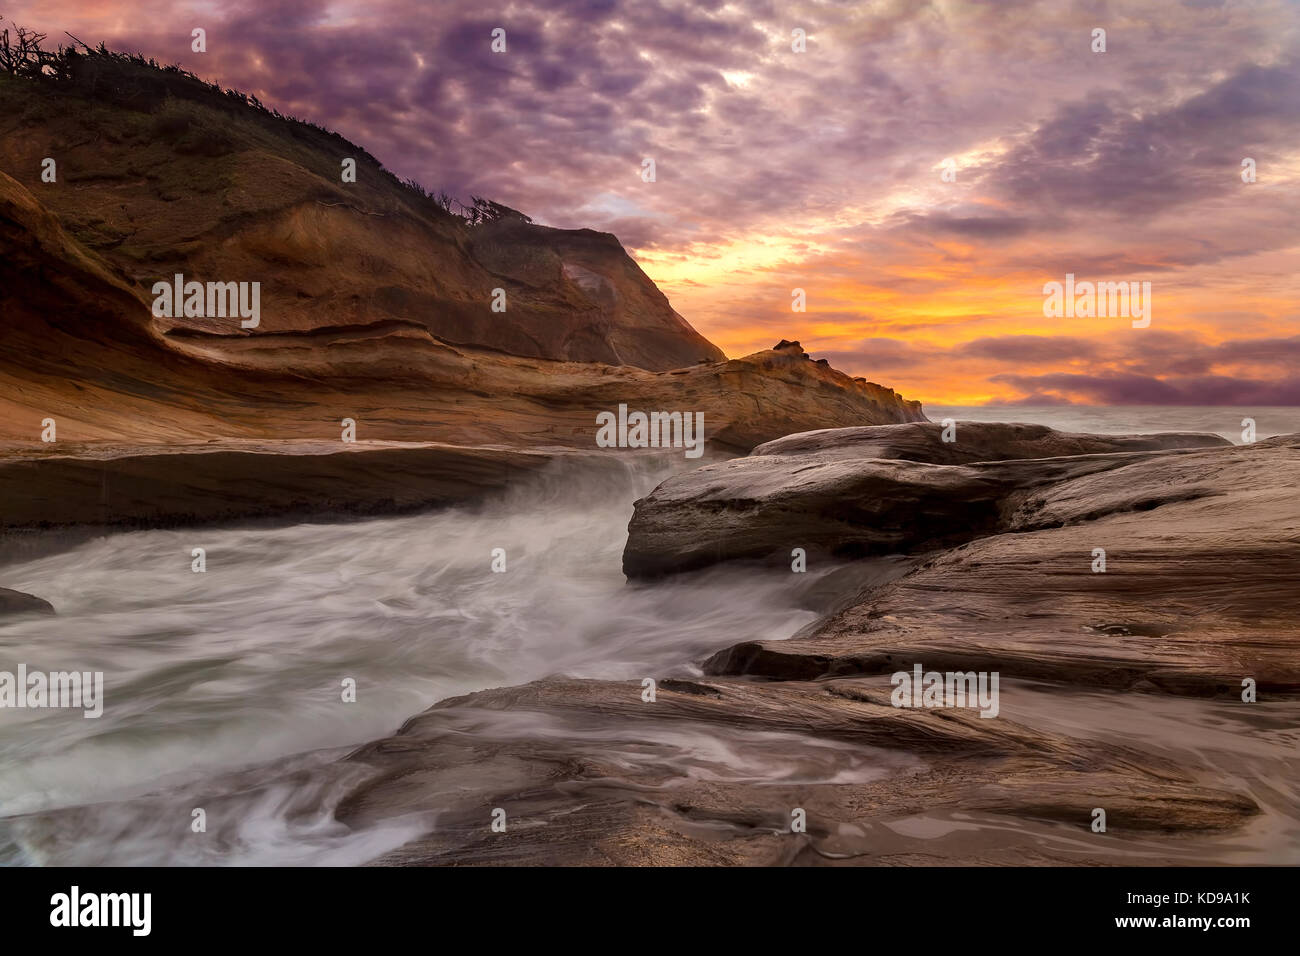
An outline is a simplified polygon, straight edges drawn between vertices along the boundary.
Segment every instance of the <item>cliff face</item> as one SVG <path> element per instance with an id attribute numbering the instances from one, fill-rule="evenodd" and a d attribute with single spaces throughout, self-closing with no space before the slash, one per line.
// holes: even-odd
<path id="1" fill-rule="evenodd" d="M 511 309 L 520 308 L 528 321 L 524 329 L 509 333 L 514 324 L 501 322 L 502 314 L 486 317 L 475 308 L 464 333 L 443 336 L 454 341 L 479 342 L 519 354 L 664 370 L 725 359 L 723 352 L 703 337 L 672 309 L 667 299 L 624 250 L 614 235 L 587 230 L 559 230 L 511 219 L 504 219 L 473 229 L 468 249 L 474 260 L 509 287 Z M 527 341 L 508 340 L 526 334 Z"/>
<path id="2" fill-rule="evenodd" d="M 398 320 L 415 322 L 446 342 L 497 349 L 528 357 L 623 364 L 661 371 L 724 358 L 723 353 L 688 325 L 612 236 L 585 230 L 551 229 L 511 216 L 474 227 L 395 179 L 360 149 L 336 136 L 212 96 L 182 74 L 161 74 L 167 96 L 93 97 L 14 78 L 0 77 L 0 167 L 34 193 L 76 240 L 100 254 L 111 268 L 147 288 L 178 273 L 202 281 L 260 281 L 263 331 L 280 332 Z M 237 322 L 179 317 L 171 325 L 238 334 Z M 40 181 L 45 156 L 57 159 L 57 183 Z M 343 161 L 356 161 L 356 182 L 343 182 Z M 504 312 L 492 310 L 495 289 L 505 290 Z"/>
<path id="3" fill-rule="evenodd" d="M 540 227 L 511 212 L 473 226 L 390 176 L 360 149 L 331 134 L 238 104 L 210 103 L 173 76 L 126 98 L 116 80 L 94 97 L 0 75 L 0 146 L 0 438 L 5 469 L 27 460 L 51 463 L 20 481 L 67 480 L 73 490 L 115 477 L 176 483 L 175 518 L 236 514 L 181 457 L 196 451 L 229 452 L 231 474 L 268 468 L 267 455 L 319 455 L 338 450 L 342 419 L 356 421 L 357 453 L 373 442 L 556 448 L 606 455 L 629 452 L 596 446 L 596 415 L 618 408 L 702 413 L 709 454 L 737 454 L 792 432 L 831 427 L 923 420 L 919 404 L 808 359 L 795 343 L 730 360 L 687 325 L 610 234 Z M 153 284 L 178 274 L 192 281 L 261 283 L 260 325 L 242 330 L 238 317 L 153 316 Z M 319 491 L 340 507 L 381 508 L 390 497 L 410 506 L 435 499 L 419 488 L 387 496 L 342 479 Z M 453 480 L 465 455 L 421 451 L 426 471 L 444 462 Z M 96 513 L 106 523 L 140 518 L 133 509 L 98 505 Z M 358 183 L 339 183 L 340 157 L 356 154 Z M 94 476 L 55 464 L 56 457 L 97 462 Z M 34 498 L 20 522 L 38 524 L 49 509 Z M 58 179 L 41 183 L 42 156 L 57 157 Z M 57 443 L 40 442 L 45 418 L 57 421 Z M 505 289 L 505 312 L 491 311 L 493 289 Z M 348 459 L 346 471 L 369 468 Z"/>
<path id="4" fill-rule="evenodd" d="M 150 325 L 150 313 L 136 289 L 114 274 L 99 257 L 81 247 L 28 191 L 0 171 L 0 437 L 37 440 L 47 417 L 81 431 L 84 437 L 111 437 L 116 423 L 136 421 L 140 440 L 161 440 L 175 409 L 182 413 L 213 373 L 162 347 Z"/>

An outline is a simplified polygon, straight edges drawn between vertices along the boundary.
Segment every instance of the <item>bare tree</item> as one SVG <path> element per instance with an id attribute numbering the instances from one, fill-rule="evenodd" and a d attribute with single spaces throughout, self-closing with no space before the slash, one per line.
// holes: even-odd
<path id="1" fill-rule="evenodd" d="M 47 35 L 16 25 L 12 30 L 8 26 L 0 30 L 0 70 L 13 76 L 34 77 L 62 74 L 66 72 L 66 62 L 61 48 L 57 53 L 40 48 Z"/>

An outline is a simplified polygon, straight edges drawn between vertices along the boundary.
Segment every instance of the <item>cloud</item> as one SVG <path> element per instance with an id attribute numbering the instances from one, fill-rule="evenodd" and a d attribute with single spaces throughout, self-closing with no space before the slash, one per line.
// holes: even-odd
<path id="1" fill-rule="evenodd" d="M 1164 380 L 1178 396 L 1200 380 L 1205 395 L 1238 393 L 1253 376 L 1286 394 L 1280 363 L 1291 359 L 1300 282 L 1294 266 L 1300 198 L 1300 8 L 1288 0 L 1233 5 L 1165 2 L 1138 9 L 1020 0 L 994 4 L 768 2 L 764 0 L 558 0 L 554 3 L 397 0 L 241 0 L 195 9 L 156 0 L 15 0 L 4 9 L 7 20 L 140 52 L 252 93 L 276 108 L 340 131 L 400 175 L 460 197 L 488 196 L 552 225 L 614 232 L 673 295 L 677 311 L 733 354 L 794 337 L 869 375 L 896 370 L 895 385 L 928 400 L 1056 394 L 1032 376 L 1098 374 L 1069 394 L 1118 398 L 1157 395 Z M 1120 346 L 1102 326 L 1045 326 L 1039 289 L 1068 271 L 1088 280 L 1152 280 L 1157 297 L 1155 325 L 1138 345 Z M 1100 23 L 1108 28 L 1108 52 L 1090 52 L 1091 30 Z M 208 29 L 208 54 L 190 51 L 190 29 Z M 792 287 L 808 290 L 808 313 L 790 313 Z M 807 53 L 793 52 L 789 33 L 796 24 L 808 33 Z M 1242 184 L 1239 162 L 1256 159 L 1259 182 Z M 506 29 L 507 53 L 490 51 L 491 30 Z M 639 179 L 644 157 L 656 159 L 657 182 Z M 943 182 L 939 166 L 949 156 L 956 161 L 956 182 Z"/>
<path id="2" fill-rule="evenodd" d="M 994 376 L 993 381 L 1004 382 L 1030 394 L 1033 400 L 1025 399 L 1026 404 L 1051 400 L 1113 405 L 1186 405 L 1277 406 L 1300 405 L 1300 377 L 1290 376 L 1281 380 L 1264 382 L 1221 376 L 1195 376 L 1158 378 L 1133 374 L 1111 373 L 1093 376 L 1067 373 L 1051 373 L 1031 376 L 1005 375 Z"/>
<path id="3" fill-rule="evenodd" d="M 1056 337 L 1020 335 L 981 338 L 964 344 L 956 349 L 960 354 L 1010 362 L 1039 364 L 1054 361 L 1097 358 L 1102 348 L 1095 342 L 1075 337 Z"/>

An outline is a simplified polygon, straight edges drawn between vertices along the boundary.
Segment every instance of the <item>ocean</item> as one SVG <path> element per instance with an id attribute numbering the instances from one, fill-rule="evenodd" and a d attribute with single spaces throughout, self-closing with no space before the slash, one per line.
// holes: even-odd
<path id="1" fill-rule="evenodd" d="M 1104 406 L 1060 405 L 954 406 L 925 404 L 924 411 L 930 419 L 937 422 L 943 419 L 995 422 L 1022 422 L 1046 425 L 1062 431 L 1125 434 L 1165 432 L 1204 432 L 1217 434 L 1239 444 L 1243 443 L 1244 419 L 1254 420 L 1256 440 L 1278 435 L 1300 432 L 1300 407 L 1164 406 Z"/>

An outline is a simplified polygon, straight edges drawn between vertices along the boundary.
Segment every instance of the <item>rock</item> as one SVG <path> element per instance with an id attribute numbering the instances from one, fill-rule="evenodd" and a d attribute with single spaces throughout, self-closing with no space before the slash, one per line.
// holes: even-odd
<path id="1" fill-rule="evenodd" d="M 0 175 L 0 442 L 0 529 L 168 523 L 311 513 L 371 513 L 469 500 L 560 457 L 587 454 L 625 460 L 635 449 L 596 447 L 596 416 L 624 404 L 636 410 L 701 413 L 710 457 L 746 453 L 757 444 L 806 428 L 925 420 L 919 403 L 808 360 L 796 344 L 730 360 L 689 326 L 611 235 L 585 230 L 550 230 L 514 213 L 472 227 L 375 167 L 345 191 L 337 186 L 338 136 L 248 109 L 248 128 L 228 121 L 235 103 L 182 76 L 119 63 L 113 69 L 148 72 L 157 89 L 179 89 L 185 102 L 180 123 L 231 148 L 191 154 L 141 153 L 131 137 L 72 148 L 66 159 L 87 173 L 77 196 L 41 189 L 36 177 Z M 152 282 L 178 273 L 197 281 L 259 280 L 263 323 L 252 333 L 225 319 L 152 316 Z M 24 130 L 22 150 L 36 150 L 79 127 L 79 90 L 68 89 L 55 110 Z M 12 154 L 17 139 L 0 136 L 0 166 L 18 171 L 31 165 Z M 4 97 L 52 95 L 37 83 L 7 84 Z M 99 165 L 140 171 L 130 182 L 93 176 Z M 339 443 L 342 420 L 356 421 L 357 446 Z M 137 226 L 129 235 L 114 231 L 124 207 Z M 497 287 L 507 292 L 507 312 L 488 308 Z M 57 425 L 57 441 L 41 442 L 47 418 Z M 0 109 L 0 130 L 25 111 Z"/>
<path id="2" fill-rule="evenodd" d="M 845 448 L 881 451 L 899 436 L 926 434 L 928 427 L 891 426 L 882 441 L 870 438 L 873 428 L 792 436 L 757 450 L 754 456 L 710 465 L 668 480 L 635 506 L 623 566 L 630 579 L 678 573 L 721 561 L 749 560 L 788 566 L 792 548 L 805 548 L 810 563 L 892 553 L 913 554 L 912 569 L 879 582 L 813 632 L 782 642 L 748 642 L 718 653 L 705 664 L 707 673 L 801 680 L 890 672 L 918 660 L 941 670 L 998 670 L 1019 678 L 1207 696 L 1238 697 L 1247 678 L 1270 695 L 1299 693 L 1300 593 L 1293 585 L 1300 572 L 1300 436 L 1281 437 L 1244 446 L 1179 447 L 1186 435 L 1142 439 L 1171 450 L 1124 451 L 958 464 L 845 457 Z M 1040 435 L 1028 439 L 1056 451 L 1062 443 L 1089 448 L 1081 436 Z M 981 452 L 1007 450 L 1009 430 L 999 429 Z M 1094 572 L 1098 548 L 1105 552 L 1105 573 Z M 969 429 L 968 441 L 980 442 L 980 429 Z"/>
<path id="3" fill-rule="evenodd" d="M 785 351 L 773 350 L 661 372 L 623 365 L 553 361 L 450 345 L 410 318 L 368 322 L 337 314 L 334 324 L 249 334 L 220 334 L 200 328 L 157 328 L 150 315 L 149 296 L 84 245 L 26 188 L 0 172 L 0 286 L 7 294 L 0 316 L 0 441 L 0 528 L 218 519 L 337 510 L 366 513 L 467 499 L 502 486 L 501 481 L 560 455 L 583 453 L 625 459 L 634 449 L 596 447 L 597 415 L 626 403 L 634 409 L 701 413 L 709 456 L 736 454 L 792 431 L 834 425 L 925 420 L 919 403 Z M 608 242 L 594 235 L 554 240 L 585 262 Z M 357 422 L 358 445 L 350 449 L 338 440 L 346 417 Z M 414 469 L 406 479 L 377 466 L 400 460 Z M 40 442 L 46 418 L 57 422 L 57 441 Z"/>
<path id="4" fill-rule="evenodd" d="M 1038 427 L 966 424 L 956 445 L 941 442 L 938 424 L 922 423 L 814 431 L 759 445 L 749 457 L 709 465 L 668 479 L 635 505 L 623 561 L 624 573 L 636 579 L 692 570 L 722 561 L 759 560 L 788 564 L 792 548 L 804 548 L 810 558 L 841 560 L 879 554 L 924 552 L 1006 530 L 1013 494 L 1085 474 L 1106 472 L 1142 458 L 1206 446 L 1232 447 L 1218 436 L 1170 435 L 1127 437 L 1069 435 Z M 1070 448 L 1069 457 L 1026 458 L 1023 453 L 1035 449 L 1051 453 Z M 972 464 L 931 464 L 922 455 L 950 462 L 970 460 Z"/>
<path id="5" fill-rule="evenodd" d="M 809 360 L 810 356 L 803 351 L 799 342 L 782 339 L 773 347 L 773 351 L 785 353 L 803 360 Z"/>
<path id="6" fill-rule="evenodd" d="M 719 653 L 705 664 L 707 673 L 805 679 L 897 671 L 919 661 L 938 670 L 1000 670 L 1005 678 L 1049 680 L 1089 686 L 1240 699 L 1245 679 L 1253 680 L 1261 696 L 1300 694 L 1300 588 L 1300 495 L 1300 436 L 1287 436 L 1245 446 L 1137 457 L 1124 465 L 1044 485 L 1007 504 L 1003 531 L 933 556 L 911 572 L 886 583 L 806 635 L 784 642 L 749 642 Z M 1105 572 L 1094 572 L 1097 548 L 1105 550 Z"/>
<path id="7" fill-rule="evenodd" d="M 70 455 L 0 456 L 0 530 L 79 526 L 147 526 L 192 524 L 260 516 L 364 515 L 395 512 L 472 500 L 573 455 L 492 447 L 408 444 L 318 442 L 275 445 L 254 443 L 151 449 L 147 447 L 98 447 Z M 585 464 L 590 468 L 613 465 L 594 453 Z"/>
<path id="8" fill-rule="evenodd" d="M 50 615 L 56 614 L 53 606 L 48 602 L 36 596 L 19 591 L 4 588 L 0 588 L 0 616 L 4 616 L 28 613 L 34 613 Z"/>
<path id="9" fill-rule="evenodd" d="M 443 341 L 531 357 L 666 370 L 726 357 L 684 320 L 612 235 L 584 229 L 564 230 L 541 226 L 516 213 L 472 226 L 381 168 L 363 148 L 327 131 L 245 106 L 183 75 L 119 62 L 112 67 L 134 76 L 50 85 L 28 81 L 6 83 L 0 93 L 0 167 L 13 172 L 85 248 L 95 249 L 114 274 L 137 276 L 145 286 L 178 273 L 200 281 L 259 279 L 264 331 L 283 332 L 397 320 L 414 321 Z M 29 155 L 58 155 L 82 173 L 77 192 L 41 190 L 38 176 L 28 176 Z M 160 320 L 160 327 L 225 332 L 231 324 L 221 319 L 179 316 Z M 115 104 L 105 88 L 171 89 L 172 98 Z M 358 181 L 344 186 L 339 179 L 339 154 L 357 158 Z M 72 134 L 98 127 L 141 130 L 141 135 L 82 138 Z M 182 124 L 184 135 L 148 136 L 151 123 Z M 489 308 L 498 287 L 508 295 L 505 313 Z M 222 143 L 222 148 L 184 149 L 183 142 Z M 7 299 L 28 294 L 25 284 L 6 287 Z M 133 169 L 126 180 L 113 172 Z"/>
<path id="10" fill-rule="evenodd" d="M 943 441 L 943 425 L 927 421 L 901 424 L 826 429 L 789 435 L 753 448 L 751 456 L 816 454 L 824 458 L 879 458 L 954 464 L 1118 452 L 1228 446 L 1232 443 L 1218 435 L 1195 433 L 1158 433 L 1146 435 L 1097 435 L 1061 432 L 1042 425 L 957 421 L 952 443 Z"/>
<path id="11" fill-rule="evenodd" d="M 994 530 L 1000 518 L 1000 503 L 1011 488 L 1006 482 L 976 469 L 879 460 L 805 459 L 766 457 L 737 459 L 714 464 L 671 478 L 635 504 L 623 557 L 623 572 L 630 578 L 644 579 L 693 570 L 724 561 L 764 561 L 789 564 L 793 548 L 803 548 L 811 560 L 846 560 L 874 554 L 892 554 L 937 548 Z"/>
<path id="12" fill-rule="evenodd" d="M 411 720 L 395 736 L 360 747 L 347 761 L 372 768 L 373 775 L 342 799 L 336 816 L 351 827 L 365 827 L 436 810 L 429 833 L 378 859 L 377 864 L 715 865 L 848 862 L 934 862 L 944 850 L 898 839 L 883 822 L 922 813 L 928 816 L 951 810 L 988 814 L 1000 837 L 979 847 L 967 841 L 957 851 L 965 862 L 1023 862 L 1023 854 L 1063 863 L 1026 831 L 1006 824 L 1036 820 L 1067 823 L 1086 835 L 1094 805 L 1108 807 L 1108 826 L 1116 830 L 1192 831 L 1236 827 L 1258 811 L 1252 799 L 1201 784 L 1165 761 L 1109 745 L 1046 733 L 1002 719 L 984 720 L 967 711 L 908 710 L 891 707 L 888 687 L 877 682 L 763 683 L 715 678 L 679 688 L 661 681 L 655 704 L 642 702 L 640 682 L 548 680 L 446 700 Z M 506 808 L 510 839 L 497 839 L 488 829 L 489 809 Z M 790 834 L 791 806 L 806 809 L 807 834 Z"/>
<path id="13" fill-rule="evenodd" d="M 0 439 L 36 441 L 43 418 L 57 420 L 60 440 L 181 443 L 215 437 L 280 441 L 324 438 L 323 425 L 352 416 L 370 439 L 413 442 L 594 445 L 595 414 L 623 402 L 646 409 L 703 411 L 710 440 L 732 454 L 787 433 L 817 427 L 924 420 L 920 404 L 779 349 L 727 361 L 712 347 L 684 354 L 671 372 L 640 369 L 623 354 L 631 348 L 617 322 L 607 330 L 605 364 L 529 358 L 537 351 L 493 339 L 491 347 L 455 345 L 425 324 L 426 307 L 414 301 L 408 311 L 329 309 L 319 297 L 303 300 L 312 317 L 307 327 L 270 321 L 272 301 L 263 301 L 264 322 L 256 334 L 199 323 L 158 323 L 150 316 L 152 296 L 91 249 L 27 188 L 0 172 L 0 285 L 7 293 L 0 315 Z M 600 266 L 592 257 L 615 241 L 592 234 L 552 237 L 556 255 L 580 258 L 593 275 Z M 499 227 L 507 244 L 524 241 L 514 232 L 526 226 L 513 222 Z M 515 320 L 513 306 L 506 319 L 475 307 L 503 329 Z M 649 338 L 668 349 L 672 337 L 655 331 Z M 647 301 L 659 292 L 652 285 L 637 294 Z M 353 237 L 359 249 L 372 253 L 361 237 Z"/>

